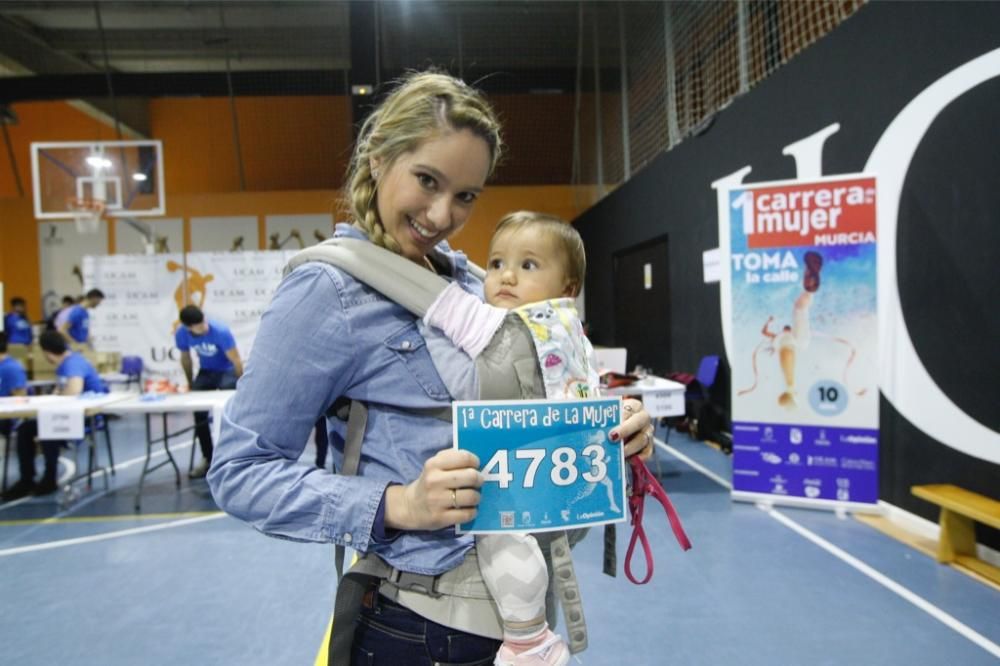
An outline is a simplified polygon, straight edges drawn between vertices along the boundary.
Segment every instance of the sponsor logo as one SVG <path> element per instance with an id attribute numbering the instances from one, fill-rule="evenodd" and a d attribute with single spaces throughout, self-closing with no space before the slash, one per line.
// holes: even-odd
<path id="1" fill-rule="evenodd" d="M 861 435 L 842 435 L 839 441 L 851 444 L 877 444 L 877 438 L 873 436 Z"/>
<path id="2" fill-rule="evenodd" d="M 874 471 L 876 468 L 875 460 L 851 458 L 840 458 L 840 466 L 842 469 L 846 469 L 870 471 Z"/>
<path id="3" fill-rule="evenodd" d="M 836 457 L 830 456 L 807 455 L 807 466 L 818 467 L 823 467 L 834 468 L 838 467 L 838 462 Z"/>

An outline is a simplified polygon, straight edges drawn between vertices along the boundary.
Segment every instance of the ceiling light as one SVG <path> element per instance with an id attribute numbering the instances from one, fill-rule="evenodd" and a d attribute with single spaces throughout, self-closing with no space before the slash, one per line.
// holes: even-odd
<path id="1" fill-rule="evenodd" d="M 85 160 L 88 165 L 96 169 L 109 168 L 113 165 L 109 159 L 96 155 L 90 155 Z"/>

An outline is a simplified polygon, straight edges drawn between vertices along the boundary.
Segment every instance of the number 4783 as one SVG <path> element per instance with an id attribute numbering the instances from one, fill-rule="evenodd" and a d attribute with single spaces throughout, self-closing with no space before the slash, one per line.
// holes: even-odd
<path id="1" fill-rule="evenodd" d="M 521 488 L 533 488 L 540 467 L 547 457 L 552 465 L 549 476 L 555 486 L 569 486 L 576 482 L 580 473 L 576 466 L 577 456 L 576 450 L 570 447 L 560 447 L 553 450 L 549 456 L 545 449 L 518 449 L 514 451 L 514 459 L 529 461 L 524 477 L 520 484 Z M 515 480 L 514 474 L 510 472 L 510 450 L 501 449 L 496 451 L 484 467 L 483 472 L 485 482 L 497 482 L 500 489 L 507 489 Z M 582 454 L 589 459 L 590 469 L 582 474 L 583 480 L 593 483 L 602 481 L 607 475 L 607 466 L 604 460 L 604 447 L 599 444 L 591 444 L 583 449 Z"/>

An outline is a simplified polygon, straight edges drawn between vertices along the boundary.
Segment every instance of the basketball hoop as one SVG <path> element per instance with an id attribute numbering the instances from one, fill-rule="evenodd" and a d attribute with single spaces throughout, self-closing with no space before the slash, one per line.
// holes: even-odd
<path id="1" fill-rule="evenodd" d="M 105 202 L 98 199 L 76 198 L 71 198 L 67 200 L 67 208 L 72 213 L 78 233 L 85 234 L 98 232 L 100 222 L 106 209 Z"/>

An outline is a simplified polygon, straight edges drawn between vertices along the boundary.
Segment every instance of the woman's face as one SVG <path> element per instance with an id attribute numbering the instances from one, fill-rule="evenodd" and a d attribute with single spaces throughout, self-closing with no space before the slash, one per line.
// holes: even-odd
<path id="1" fill-rule="evenodd" d="M 378 213 L 386 232 L 401 246 L 403 256 L 415 262 L 422 262 L 424 256 L 440 241 L 447 238 L 464 226 L 489 173 L 490 151 L 486 141 L 467 130 L 447 132 L 423 143 L 413 152 L 405 153 L 395 160 L 380 179 L 377 191 Z"/>

